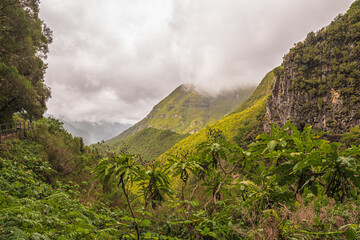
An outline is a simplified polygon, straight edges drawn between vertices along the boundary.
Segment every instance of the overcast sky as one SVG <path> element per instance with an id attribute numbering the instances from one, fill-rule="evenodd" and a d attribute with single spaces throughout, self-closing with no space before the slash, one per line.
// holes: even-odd
<path id="1" fill-rule="evenodd" d="M 41 17 L 53 31 L 54 38 L 47 61 L 49 65 L 45 79 L 46 84 L 52 89 L 52 97 L 48 102 L 48 113 L 74 120 L 85 120 L 94 121 L 107 120 L 133 124 L 147 115 L 154 105 L 182 83 L 193 83 L 212 94 L 222 89 L 229 89 L 239 86 L 259 83 L 264 75 L 282 62 L 282 58 L 296 42 L 303 41 L 309 31 L 316 31 L 329 24 L 338 14 L 346 11 L 354 0 L 100 0 L 41 0 Z"/>

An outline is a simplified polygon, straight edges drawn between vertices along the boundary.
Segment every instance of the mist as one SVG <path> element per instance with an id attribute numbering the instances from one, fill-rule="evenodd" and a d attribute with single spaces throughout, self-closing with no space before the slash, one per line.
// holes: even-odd
<path id="1" fill-rule="evenodd" d="M 282 58 L 296 42 L 302 41 L 310 31 L 316 31 L 327 25 L 340 13 L 344 13 L 353 1 L 345 0 L 305 0 L 301 1 L 285 0 L 266 0 L 244 1 L 233 0 L 221 1 L 210 0 L 180 1 L 160 0 L 148 1 L 144 0 L 124 1 L 106 0 L 102 1 L 92 0 L 42 0 L 41 5 L 41 17 L 53 31 L 54 39 L 47 62 L 48 68 L 45 81 L 52 91 L 52 97 L 48 103 L 48 113 L 76 121 L 86 120 L 94 122 L 104 120 L 125 123 L 134 123 L 145 117 L 152 107 L 182 83 L 192 83 L 202 91 L 213 94 L 238 87 L 258 84 L 268 71 L 281 64 Z"/>

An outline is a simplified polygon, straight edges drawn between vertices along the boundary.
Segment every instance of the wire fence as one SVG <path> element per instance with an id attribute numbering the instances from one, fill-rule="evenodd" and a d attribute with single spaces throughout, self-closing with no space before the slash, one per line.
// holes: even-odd
<path id="1" fill-rule="evenodd" d="M 27 132 L 31 131 L 33 130 L 33 126 L 30 122 L 26 121 L 22 121 L 24 122 L 18 122 L 10 123 L 0 124 L 0 144 L 4 142 L 5 140 L 10 139 L 20 139 L 26 136 Z"/>

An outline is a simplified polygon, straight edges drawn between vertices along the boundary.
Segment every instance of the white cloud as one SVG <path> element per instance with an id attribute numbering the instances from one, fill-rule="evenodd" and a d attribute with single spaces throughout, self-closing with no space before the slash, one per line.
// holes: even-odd
<path id="1" fill-rule="evenodd" d="M 48 102 L 49 113 L 64 116 L 73 120 L 86 120 L 98 121 L 106 119 L 115 121 L 134 122 L 144 117 L 156 103 L 182 83 L 194 83 L 209 92 L 216 92 L 221 89 L 227 89 L 246 84 L 257 84 L 267 72 L 281 63 L 282 57 L 294 43 L 303 40 L 309 31 L 315 31 L 328 24 L 337 14 L 345 11 L 350 6 L 351 0 L 271 0 L 240 1 L 236 0 L 155 0 L 151 1 L 145 0 L 41 0 L 41 16 L 54 32 L 54 43 L 50 46 L 49 67 L 46 77 L 46 83 L 51 87 L 53 98 Z"/>

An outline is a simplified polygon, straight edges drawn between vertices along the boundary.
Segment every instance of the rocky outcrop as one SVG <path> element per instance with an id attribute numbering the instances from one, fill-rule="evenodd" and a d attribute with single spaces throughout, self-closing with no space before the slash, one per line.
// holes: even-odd
<path id="1" fill-rule="evenodd" d="M 348 97 L 342 93 L 342 89 L 329 88 L 324 95 L 318 96 L 312 96 L 311 92 L 305 89 L 296 91 L 294 85 L 294 67 L 290 65 L 285 65 L 281 74 L 277 77 L 272 90 L 272 95 L 267 102 L 266 108 L 265 123 L 264 127 L 266 131 L 269 131 L 272 123 L 283 125 L 290 119 L 299 129 L 303 128 L 306 124 L 311 125 L 316 129 L 319 129 L 336 134 L 341 134 L 347 132 L 353 127 L 360 126 L 360 106 L 358 103 L 354 104 L 349 104 Z"/>
<path id="2" fill-rule="evenodd" d="M 267 132 L 270 128 L 272 123 L 283 125 L 290 119 L 301 130 L 307 123 L 317 129 L 323 130 L 332 134 L 342 134 L 356 126 L 360 126 L 360 5 L 360 1 L 356 1 L 346 14 L 338 17 L 328 26 L 315 33 L 309 33 L 305 41 L 296 44 L 284 58 L 282 66 L 277 70 L 275 82 L 273 86 L 272 95 L 267 101 L 264 128 Z"/>

